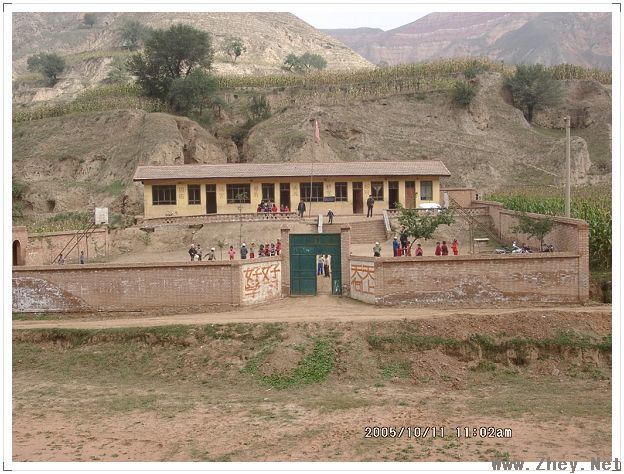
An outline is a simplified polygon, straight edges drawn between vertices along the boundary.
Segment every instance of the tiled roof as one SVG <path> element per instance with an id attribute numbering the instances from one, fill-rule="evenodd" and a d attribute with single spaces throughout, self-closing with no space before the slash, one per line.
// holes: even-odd
<path id="1" fill-rule="evenodd" d="M 139 166 L 134 174 L 133 181 L 172 179 L 241 178 L 276 177 L 308 177 L 312 175 L 320 177 L 341 176 L 450 176 L 449 171 L 440 160 L 416 160 L 414 161 L 353 162 L 328 162 L 302 163 L 298 162 L 270 163 L 209 164 L 158 166 Z"/>

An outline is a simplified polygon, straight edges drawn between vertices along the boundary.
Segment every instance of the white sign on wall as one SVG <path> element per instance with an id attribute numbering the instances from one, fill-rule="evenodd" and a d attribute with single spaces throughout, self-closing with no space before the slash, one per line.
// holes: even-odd
<path id="1" fill-rule="evenodd" d="M 108 208 L 97 208 L 96 206 L 95 211 L 95 223 L 96 225 L 103 224 L 107 224 L 109 223 L 108 216 Z"/>

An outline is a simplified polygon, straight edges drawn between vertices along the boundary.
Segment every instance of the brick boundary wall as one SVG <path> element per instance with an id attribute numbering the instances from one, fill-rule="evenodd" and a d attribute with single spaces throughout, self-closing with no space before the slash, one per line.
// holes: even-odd
<path id="1" fill-rule="evenodd" d="M 580 283 L 582 279 L 580 255 L 568 252 L 528 254 L 473 256 L 391 257 L 387 258 L 353 257 L 350 262 L 351 278 L 351 297 L 366 302 L 385 305 L 402 304 L 431 305 L 480 304 L 508 302 L 575 303 L 586 301 L 588 297 Z"/>
<path id="2" fill-rule="evenodd" d="M 553 244 L 556 252 L 570 252 L 579 255 L 578 267 L 579 277 L 579 293 L 582 301 L 589 299 L 589 225 L 584 220 L 557 216 L 550 216 L 534 213 L 525 213 L 526 216 L 535 219 L 551 218 L 554 222 L 553 230 L 545 238 L 543 242 Z M 523 215 L 522 212 L 505 209 L 501 203 L 490 201 L 473 201 L 473 205 L 486 207 L 491 218 L 496 232 L 503 240 L 512 241 L 517 239 L 520 244 L 525 243 L 535 249 L 539 249 L 540 241 L 522 234 L 517 234 L 510 230 L 519 223 L 518 216 Z"/>
<path id="3" fill-rule="evenodd" d="M 28 235 L 28 246 L 25 257 L 25 261 L 26 265 L 46 265 L 54 262 L 53 261 L 70 240 L 81 231 L 66 231 L 62 232 L 40 233 Z M 83 237 L 69 255 L 65 255 L 66 263 L 78 263 L 79 259 L 80 251 L 84 251 L 87 262 L 92 259 L 108 255 L 109 251 L 108 228 L 100 228 L 95 230 L 86 237 Z M 75 240 L 65 249 L 68 250 L 75 244 Z"/>
<path id="4" fill-rule="evenodd" d="M 13 267 L 13 312 L 68 312 L 129 311 L 155 310 L 165 308 L 183 311 L 198 310 L 216 305 L 229 305 L 234 306 L 258 303 L 281 297 L 281 257 L 270 257 L 261 259 L 209 262 L 134 264 L 107 264 Z"/>

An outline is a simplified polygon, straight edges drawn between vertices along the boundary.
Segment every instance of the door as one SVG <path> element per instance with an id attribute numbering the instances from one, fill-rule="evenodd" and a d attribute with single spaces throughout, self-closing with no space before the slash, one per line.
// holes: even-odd
<path id="1" fill-rule="evenodd" d="M 216 188 L 216 184 L 206 184 L 206 214 L 217 214 L 217 201 Z"/>
<path id="2" fill-rule="evenodd" d="M 292 211 L 290 200 L 290 183 L 280 183 L 280 205 L 284 205 L 288 207 L 290 211 L 291 209 Z"/>
<path id="3" fill-rule="evenodd" d="M 15 266 L 20 265 L 20 242 L 16 239 L 13 243 L 13 266 Z"/>
<path id="4" fill-rule="evenodd" d="M 317 255 L 329 255 L 331 264 L 331 274 L 332 295 L 340 295 L 342 289 L 341 280 L 341 261 L 340 234 L 290 234 L 289 238 L 290 256 L 290 270 L 291 284 L 290 291 L 291 295 L 317 295 Z"/>
<path id="5" fill-rule="evenodd" d="M 399 201 L 399 185 L 398 181 L 391 181 L 388 183 L 389 195 L 389 208 L 392 209 L 396 209 L 396 203 L 400 202 Z"/>
<path id="6" fill-rule="evenodd" d="M 362 182 L 353 182 L 352 185 L 353 191 L 352 189 L 353 205 L 353 214 L 363 214 L 363 187 Z"/>
<path id="7" fill-rule="evenodd" d="M 405 198 L 406 200 L 405 207 L 410 208 L 416 208 L 416 203 L 415 196 L 416 198 L 415 187 L 415 181 L 405 181 Z"/>

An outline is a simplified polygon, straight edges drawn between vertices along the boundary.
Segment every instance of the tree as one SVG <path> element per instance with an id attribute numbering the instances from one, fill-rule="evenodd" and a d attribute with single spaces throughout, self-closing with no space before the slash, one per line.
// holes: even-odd
<path id="1" fill-rule="evenodd" d="M 537 238 L 540 242 L 540 250 L 542 250 L 544 237 L 551 231 L 554 225 L 554 219 L 547 217 L 538 219 L 534 219 L 523 214 L 519 216 L 519 222 L 511 231 L 522 233 L 528 235 L 528 236 Z"/>
<path id="2" fill-rule="evenodd" d="M 196 69 L 187 76 L 178 78 L 173 81 L 171 85 L 169 96 L 170 103 L 180 112 L 187 113 L 196 108 L 199 108 L 199 115 L 202 115 L 204 107 L 210 104 L 210 100 L 216 89 L 216 81 L 201 69 Z"/>
<path id="3" fill-rule="evenodd" d="M 232 58 L 232 62 L 236 62 L 236 59 L 241 56 L 243 52 L 247 51 L 247 49 L 243 42 L 241 38 L 231 38 L 226 41 L 225 46 L 225 52 Z"/>
<path id="4" fill-rule="evenodd" d="M 253 120 L 259 120 L 264 119 L 270 117 L 271 113 L 270 105 L 267 100 L 265 95 L 263 94 L 259 96 L 254 95 L 251 99 L 249 107 L 250 114 Z"/>
<path id="5" fill-rule="evenodd" d="M 284 63 L 287 67 L 288 70 L 300 70 L 302 66 L 301 61 L 299 57 L 293 53 L 290 53 L 285 60 Z"/>
<path id="6" fill-rule="evenodd" d="M 327 66 L 327 62 L 321 55 L 306 52 L 302 55 L 298 56 L 292 53 L 288 55 L 284 62 L 288 70 L 294 70 L 299 72 L 304 71 L 308 71 L 313 68 L 319 70 L 323 69 Z"/>
<path id="7" fill-rule="evenodd" d="M 534 111 L 548 106 L 557 104 L 561 96 L 561 89 L 560 84 L 548 70 L 541 64 L 533 65 L 521 65 L 517 66 L 515 74 L 507 79 L 506 84 L 510 87 L 513 98 L 514 105 L 522 108 L 528 123 L 532 122 Z"/>
<path id="8" fill-rule="evenodd" d="M 29 57 L 27 61 L 27 69 L 32 72 L 39 72 L 45 76 L 49 85 L 52 86 L 58 81 L 58 76 L 62 73 L 65 68 L 65 62 L 63 58 L 56 54 L 50 53 L 41 53 L 36 55 Z"/>
<path id="9" fill-rule="evenodd" d="M 87 26 L 91 28 L 96 22 L 97 20 L 97 15 L 94 13 L 86 13 L 83 18 L 83 23 Z"/>
<path id="10" fill-rule="evenodd" d="M 151 29 L 147 27 L 138 21 L 134 20 L 129 20 L 122 25 L 118 30 L 119 38 L 120 36 L 121 46 L 130 50 L 133 51 L 142 46 L 144 42 L 149 35 Z"/>
<path id="11" fill-rule="evenodd" d="M 433 234 L 440 225 L 451 225 L 454 221 L 453 212 L 447 209 L 443 209 L 437 212 L 430 212 L 425 215 L 420 215 L 421 210 L 404 208 L 400 203 L 396 203 L 399 214 L 398 219 L 400 224 L 404 226 L 409 236 L 413 237 L 411 245 L 417 240 L 422 239 L 427 240 L 431 238 Z"/>
<path id="12" fill-rule="evenodd" d="M 453 98 L 455 102 L 463 106 L 469 105 L 477 94 L 478 88 L 476 85 L 465 81 L 457 81 L 454 85 L 453 94 Z"/>
<path id="13" fill-rule="evenodd" d="M 126 84 L 130 79 L 126 66 L 125 62 L 116 58 L 113 62 L 109 71 L 106 79 L 108 83 L 115 84 Z"/>
<path id="14" fill-rule="evenodd" d="M 194 69 L 202 67 L 207 69 L 211 68 L 213 57 L 213 51 L 209 34 L 187 25 L 173 25 L 167 30 L 154 30 L 145 41 L 144 53 L 137 53 L 130 58 L 127 63 L 129 71 L 137 77 L 137 81 L 147 94 L 164 99 L 168 98 L 170 88 L 173 81 L 178 78 L 188 76 Z"/>

